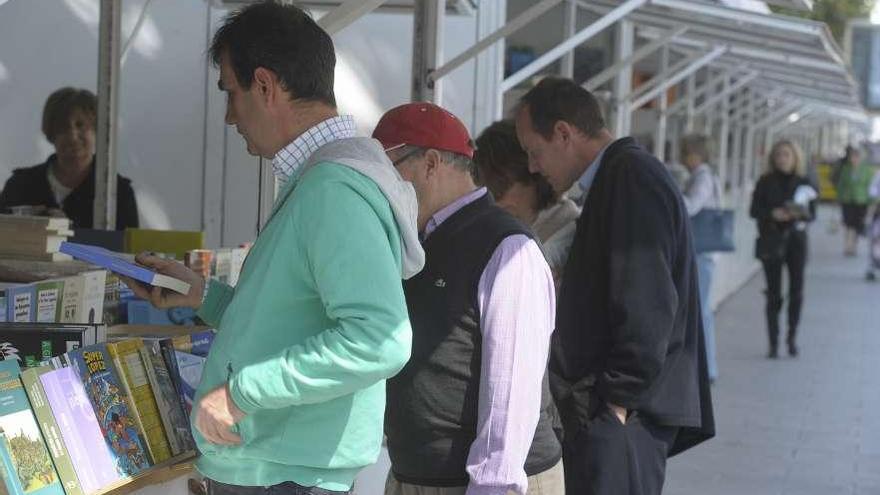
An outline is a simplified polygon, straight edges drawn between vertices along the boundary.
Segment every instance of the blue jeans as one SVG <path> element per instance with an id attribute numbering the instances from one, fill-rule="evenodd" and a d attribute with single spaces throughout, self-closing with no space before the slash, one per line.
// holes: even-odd
<path id="1" fill-rule="evenodd" d="M 267 487 L 259 486 L 241 486 L 225 484 L 213 480 L 207 479 L 207 495 L 346 495 L 350 492 L 344 492 L 332 491 L 314 487 L 307 487 L 299 485 L 293 482 L 287 482 Z"/>
<path id="2" fill-rule="evenodd" d="M 699 286 L 701 306 L 701 316 L 703 324 L 704 338 L 706 349 L 707 362 L 709 378 L 713 380 L 717 379 L 718 373 L 716 354 L 714 315 L 711 306 L 711 302 L 710 298 L 712 281 L 715 264 L 714 259 L 710 253 L 697 254 Z"/>

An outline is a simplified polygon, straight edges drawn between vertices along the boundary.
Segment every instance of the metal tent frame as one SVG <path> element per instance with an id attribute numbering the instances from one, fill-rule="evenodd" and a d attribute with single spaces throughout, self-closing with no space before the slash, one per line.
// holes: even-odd
<path id="1" fill-rule="evenodd" d="M 630 133 L 633 113 L 649 102 L 657 100 L 658 121 L 654 135 L 655 151 L 662 159 L 667 136 L 675 141 L 680 133 L 693 131 L 699 121 L 707 131 L 719 126 L 720 143 L 718 161 L 721 177 L 729 176 L 728 158 L 732 159 L 742 178 L 755 177 L 757 166 L 745 171 L 746 165 L 757 163 L 760 150 L 778 136 L 787 135 L 802 144 L 808 153 L 827 153 L 847 143 L 850 125 L 864 126 L 868 117 L 858 99 L 858 88 L 840 49 L 824 24 L 800 19 L 742 11 L 702 0 L 540 0 L 510 20 L 506 19 L 506 0 L 483 0 L 478 9 L 475 0 L 306 0 L 308 6 L 333 9 L 318 21 L 331 35 L 378 8 L 414 12 L 412 99 L 443 103 L 443 79 L 470 60 L 477 58 L 477 97 L 481 99 L 482 113 L 477 117 L 474 131 L 503 116 L 503 93 L 530 81 L 559 60 L 562 75 L 572 76 L 575 49 L 606 29 L 615 29 L 614 64 L 582 84 L 593 91 L 607 86 L 611 93 L 611 124 L 618 136 Z M 95 207 L 96 227 L 103 228 L 115 224 L 115 131 L 120 29 L 120 0 L 101 0 L 97 179 Z M 563 40 L 515 73 L 503 78 L 504 40 L 553 9 L 564 7 Z M 443 52 L 444 19 L 449 12 L 476 14 L 480 41 L 446 61 Z M 636 64 L 657 61 L 656 76 L 635 88 L 631 85 Z M 578 30 L 578 12 L 588 12 L 596 20 Z M 676 87 L 685 96 L 670 105 L 667 90 Z M 786 5 L 809 6 L 809 0 L 779 0 Z M 248 2 L 244 0 L 213 0 L 227 4 Z M 270 206 L 274 197 L 264 197 L 260 202 Z"/>

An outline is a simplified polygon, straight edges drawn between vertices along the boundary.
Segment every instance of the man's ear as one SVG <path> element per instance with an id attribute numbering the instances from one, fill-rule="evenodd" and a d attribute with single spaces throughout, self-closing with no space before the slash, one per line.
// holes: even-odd
<path id="1" fill-rule="evenodd" d="M 432 178 L 438 174 L 442 165 L 442 158 L 440 152 L 435 149 L 428 149 L 424 155 L 424 174 L 426 179 Z"/>
<path id="2" fill-rule="evenodd" d="M 257 67 L 254 72 L 254 78 L 251 89 L 257 91 L 260 98 L 267 105 L 274 101 L 279 95 L 281 89 L 277 75 L 273 72 L 263 67 Z"/>
<path id="3" fill-rule="evenodd" d="M 555 123 L 554 128 L 554 137 L 558 138 L 564 143 L 568 144 L 571 140 L 573 135 L 573 129 L 571 125 L 564 121 L 560 120 Z"/>

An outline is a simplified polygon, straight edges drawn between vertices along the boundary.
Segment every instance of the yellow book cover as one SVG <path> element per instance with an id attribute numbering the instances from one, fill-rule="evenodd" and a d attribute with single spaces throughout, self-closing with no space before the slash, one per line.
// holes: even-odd
<path id="1" fill-rule="evenodd" d="M 143 341 L 139 339 L 130 339 L 107 344 L 107 348 L 120 372 L 123 384 L 131 400 L 136 419 L 145 437 L 147 446 L 154 465 L 158 464 L 172 457 L 170 448 L 158 408 L 141 355 L 140 348 L 144 347 Z"/>
<path id="2" fill-rule="evenodd" d="M 204 240 L 204 232 L 197 231 L 151 230 L 129 228 L 125 230 L 124 239 L 125 252 L 135 254 L 146 251 L 168 254 L 173 254 L 177 260 L 182 261 L 186 251 L 203 248 Z"/>

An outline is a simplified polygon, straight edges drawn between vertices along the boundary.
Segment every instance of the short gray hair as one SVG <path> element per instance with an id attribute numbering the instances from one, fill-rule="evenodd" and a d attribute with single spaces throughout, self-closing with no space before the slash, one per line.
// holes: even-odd
<path id="1" fill-rule="evenodd" d="M 476 177 L 476 167 L 472 159 L 466 156 L 453 152 L 441 150 L 435 148 L 428 148 L 410 145 L 406 145 L 401 148 L 401 156 L 413 153 L 422 156 L 431 149 L 435 149 L 439 153 L 442 160 L 446 163 L 461 171 L 471 174 L 471 176 Z"/>

